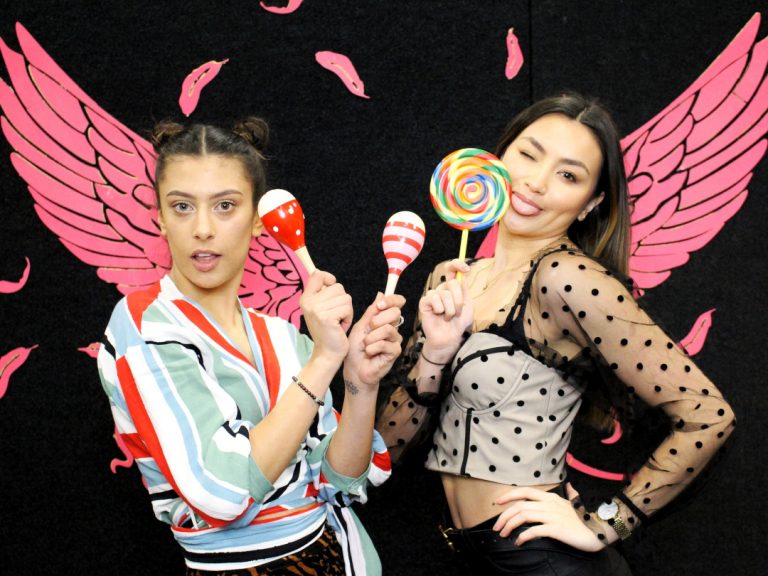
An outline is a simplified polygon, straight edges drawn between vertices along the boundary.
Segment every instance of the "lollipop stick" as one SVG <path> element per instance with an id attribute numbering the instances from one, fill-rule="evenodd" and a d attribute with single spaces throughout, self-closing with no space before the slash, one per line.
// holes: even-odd
<path id="1" fill-rule="evenodd" d="M 317 269 L 313 262 L 305 246 L 303 246 L 294 251 L 295 253 L 304 266 L 306 270 L 308 275 L 310 275 Z"/>
<path id="2" fill-rule="evenodd" d="M 459 260 L 464 261 L 466 257 L 467 246 L 468 240 L 468 229 L 462 229 L 460 248 L 459 256 Z M 457 279 L 460 283 L 463 277 L 463 273 L 459 271 L 456 276 Z"/>
<path id="3" fill-rule="evenodd" d="M 387 282 L 385 290 L 385 295 L 391 295 L 395 293 L 396 286 L 400 275 L 390 273 L 387 277 Z"/>

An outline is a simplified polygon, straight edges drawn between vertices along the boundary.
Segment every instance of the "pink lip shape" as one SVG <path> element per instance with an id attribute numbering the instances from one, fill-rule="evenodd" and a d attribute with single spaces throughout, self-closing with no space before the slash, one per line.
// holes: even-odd
<path id="1" fill-rule="evenodd" d="M 694 356 L 700 352 L 707 338 L 709 330 L 712 326 L 712 315 L 715 309 L 712 309 L 700 315 L 687 336 L 679 343 L 684 349 L 689 356 Z"/>
<path id="2" fill-rule="evenodd" d="M 208 272 L 216 266 L 221 255 L 206 251 L 195 251 L 192 256 L 193 264 L 198 271 L 203 272 Z"/>
<path id="3" fill-rule="evenodd" d="M 322 51 L 315 53 L 316 61 L 322 66 L 337 75 L 342 81 L 351 93 L 362 98 L 369 99 L 370 97 L 364 93 L 364 83 L 359 77 L 354 66 L 348 57 L 342 54 L 326 51 Z"/>
<path id="4" fill-rule="evenodd" d="M 185 79 L 182 84 L 181 93 L 179 99 L 179 105 L 183 113 L 188 116 L 194 111 L 199 101 L 200 94 L 203 88 L 215 78 L 223 65 L 228 62 L 228 58 L 222 61 L 210 61 L 193 70 Z"/>
<path id="5" fill-rule="evenodd" d="M 38 345 L 34 345 L 28 348 L 20 347 L 15 349 L 0 357 L 0 399 L 5 394 L 9 384 L 11 375 L 24 363 L 32 350 L 38 347 Z"/>
<path id="6" fill-rule="evenodd" d="M 87 346 L 78 348 L 78 350 L 86 354 L 92 358 L 96 358 L 101 346 L 101 342 L 92 342 Z"/>
<path id="7" fill-rule="evenodd" d="M 26 266 L 24 271 L 19 281 L 14 282 L 12 281 L 0 281 L 0 293 L 8 294 L 17 292 L 23 288 L 27 281 L 29 275 L 30 269 L 30 263 L 29 258 L 25 257 L 26 262 Z"/>
<path id="8" fill-rule="evenodd" d="M 532 216 L 536 215 L 542 211 L 540 207 L 520 194 L 518 193 L 512 192 L 511 197 L 511 205 L 518 214 L 525 216 Z"/>
<path id="9" fill-rule="evenodd" d="M 288 0 L 287 5 L 283 7 L 271 6 L 264 4 L 264 2 L 260 2 L 260 6 L 265 10 L 272 13 L 279 14 L 287 14 L 291 13 L 295 11 L 299 8 L 303 1 L 304 0 Z"/>
<path id="10" fill-rule="evenodd" d="M 510 80 L 516 76 L 524 63 L 523 55 L 517 38 L 513 31 L 514 29 L 510 28 L 508 32 L 506 40 L 507 48 L 507 59 L 505 69 L 506 78 Z"/>

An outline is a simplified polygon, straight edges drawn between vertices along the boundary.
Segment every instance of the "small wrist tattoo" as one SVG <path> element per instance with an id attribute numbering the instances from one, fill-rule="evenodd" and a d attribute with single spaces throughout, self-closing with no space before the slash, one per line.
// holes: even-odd
<path id="1" fill-rule="evenodd" d="M 350 394 L 355 395 L 359 392 L 359 388 L 356 386 L 350 381 L 346 379 L 344 379 L 345 388 Z"/>

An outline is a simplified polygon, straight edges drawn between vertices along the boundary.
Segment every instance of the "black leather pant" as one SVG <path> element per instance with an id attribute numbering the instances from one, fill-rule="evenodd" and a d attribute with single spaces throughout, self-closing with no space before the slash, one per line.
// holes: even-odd
<path id="1" fill-rule="evenodd" d="M 553 539 L 543 538 L 531 541 L 517 547 L 514 542 L 518 535 L 531 525 L 524 525 L 517 529 L 507 538 L 500 538 L 497 532 L 490 529 L 495 519 L 490 520 L 489 528 L 481 528 L 484 524 L 469 530 L 460 531 L 463 535 L 456 542 L 457 558 L 465 574 L 482 576 L 511 575 L 542 576 L 631 576 L 631 572 L 622 556 L 612 547 L 608 547 L 597 553 L 583 552 Z"/>
<path id="2" fill-rule="evenodd" d="M 632 576 L 624 559 L 614 547 L 609 546 L 597 553 L 583 552 L 559 541 L 548 538 L 535 539 L 520 546 L 514 544 L 519 534 L 532 526 L 529 524 L 518 527 L 506 538 L 500 537 L 498 532 L 491 530 L 497 518 L 496 516 L 470 529 L 461 530 L 451 529 L 442 531 L 450 546 L 456 553 L 457 558 L 466 575 L 488 576 L 515 575 L 538 576 Z"/>

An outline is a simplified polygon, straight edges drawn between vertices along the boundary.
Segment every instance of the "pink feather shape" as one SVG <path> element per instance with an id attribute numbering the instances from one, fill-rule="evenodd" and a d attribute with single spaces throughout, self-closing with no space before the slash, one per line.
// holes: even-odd
<path id="1" fill-rule="evenodd" d="M 712 316 L 715 309 L 713 309 L 701 314 L 688 334 L 679 344 L 689 356 L 694 356 L 700 352 L 706 340 L 709 330 L 712 326 Z"/>
<path id="2" fill-rule="evenodd" d="M 511 80 L 517 75 L 524 62 L 523 54 L 513 28 L 510 28 L 508 32 L 506 40 L 507 50 L 507 59 L 505 67 L 505 75 L 507 79 Z"/>
<path id="3" fill-rule="evenodd" d="M 757 12 L 727 47 L 690 87 L 650 121 L 622 140 L 632 211 L 630 273 L 641 290 L 658 286 L 671 275 L 672 270 L 686 263 L 690 254 L 706 245 L 743 206 L 754 168 L 766 153 L 768 126 L 768 78 L 765 73 L 768 62 L 768 38 L 755 42 L 761 18 Z M 479 257 L 493 255 L 497 233 L 495 226 L 487 234 L 477 253 Z"/>
<path id="4" fill-rule="evenodd" d="M 170 269 L 171 263 L 167 242 L 160 234 L 153 191 L 156 155 L 151 145 L 102 109 L 65 74 L 22 25 L 15 26 L 22 53 L 12 50 L 0 38 L 0 50 L 8 72 L 10 85 L 0 78 L 0 126 L 13 150 L 11 157 L 14 168 L 27 184 L 40 219 L 79 260 L 96 268 L 98 277 L 117 286 L 121 292 L 127 293 L 153 285 Z M 278 314 L 298 325 L 302 270 L 292 255 L 287 253 L 267 235 L 253 240 L 240 292 L 247 306 Z"/>
<path id="5" fill-rule="evenodd" d="M 25 257 L 26 265 L 21 277 L 18 281 L 0 281 L 0 293 L 8 294 L 18 292 L 24 287 L 28 279 L 31 266 L 30 263 L 29 258 Z"/>
<path id="6" fill-rule="evenodd" d="M 110 463 L 110 469 L 113 474 L 116 474 L 118 467 L 130 468 L 134 462 L 134 458 L 124 440 L 122 436 L 119 432 L 116 425 L 115 426 L 113 436 L 118 447 L 121 451 L 125 459 L 121 460 L 115 457 Z"/>
<path id="7" fill-rule="evenodd" d="M 38 345 L 34 345 L 28 348 L 20 347 L 14 349 L 0 357 L 0 400 L 5 394 L 9 385 L 11 375 L 25 363 L 31 351 L 38 347 Z"/>
<path id="8" fill-rule="evenodd" d="M 354 66 L 348 57 L 342 54 L 328 51 L 321 51 L 316 53 L 316 60 L 320 65 L 329 70 L 338 76 L 351 93 L 362 98 L 368 99 L 370 97 L 364 93 L 364 86 L 363 82 L 359 77 Z"/>
<path id="9" fill-rule="evenodd" d="M 188 116 L 194 111 L 197 106 L 202 89 L 214 79 L 218 74 L 222 66 L 230 60 L 226 59 L 222 61 L 210 61 L 196 68 L 184 79 L 179 100 L 179 105 L 183 113 Z"/>
<path id="10" fill-rule="evenodd" d="M 265 10 L 269 12 L 282 15 L 291 13 L 295 11 L 299 8 L 303 1 L 304 0 L 288 0 L 287 5 L 283 7 L 272 6 L 268 5 L 263 2 L 260 2 L 260 6 Z"/>

